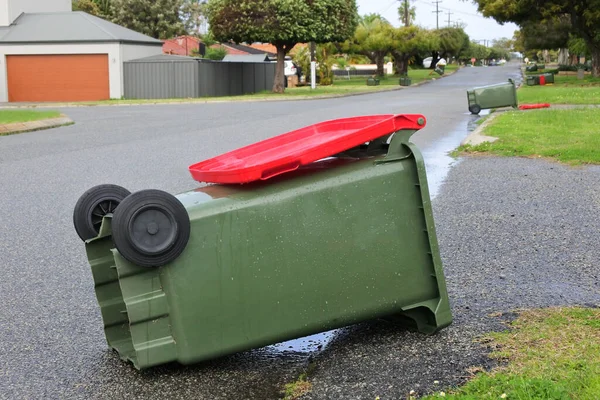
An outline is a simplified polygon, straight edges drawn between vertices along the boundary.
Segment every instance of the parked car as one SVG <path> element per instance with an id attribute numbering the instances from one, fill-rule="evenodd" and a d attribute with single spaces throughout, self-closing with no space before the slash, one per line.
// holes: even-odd
<path id="1" fill-rule="evenodd" d="M 285 76 L 290 76 L 297 75 L 298 73 L 298 69 L 296 65 L 294 64 L 292 60 L 285 60 L 284 63 L 285 63 L 284 72 Z"/>
<path id="2" fill-rule="evenodd" d="M 431 66 L 432 61 L 432 57 L 428 57 L 423 60 L 423 67 L 427 69 L 429 69 Z M 446 64 L 446 60 L 442 58 L 441 58 L 436 65 L 445 66 Z"/>

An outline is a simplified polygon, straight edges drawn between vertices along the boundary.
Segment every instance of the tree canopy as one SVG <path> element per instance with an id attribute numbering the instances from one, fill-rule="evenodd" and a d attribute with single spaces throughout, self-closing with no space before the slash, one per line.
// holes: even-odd
<path id="1" fill-rule="evenodd" d="M 593 58 L 592 69 L 594 76 L 600 76 L 600 0 L 548 0 L 544 1 L 532 0 L 474 0 L 482 14 L 487 17 L 492 17 L 500 23 L 513 22 L 525 27 L 529 24 L 544 23 L 551 24 L 559 19 L 563 19 L 570 24 L 570 31 L 585 41 L 587 47 Z"/>
<path id="2" fill-rule="evenodd" d="M 313 42 L 317 43 L 334 42 L 342 42 L 353 35 L 358 21 L 357 8 L 355 0 L 209 0 L 207 7 L 207 14 L 212 33 L 216 39 L 223 42 L 232 41 L 237 43 L 244 42 L 265 42 L 273 44 L 277 49 L 277 65 L 273 92 L 283 92 L 283 72 L 285 55 L 298 43 Z"/>
<path id="3" fill-rule="evenodd" d="M 432 32 L 417 26 L 412 25 L 407 27 L 401 27 L 394 30 L 392 34 L 393 44 L 391 52 L 394 61 L 396 72 L 401 75 L 407 75 L 409 61 L 414 55 L 430 52 L 439 48 L 439 36 Z"/>
<path id="4" fill-rule="evenodd" d="M 394 28 L 387 20 L 376 14 L 370 14 L 361 18 L 350 45 L 350 50 L 367 56 L 373 63 L 377 65 L 377 75 L 384 75 L 383 65 L 385 56 L 393 49 L 394 45 L 393 34 Z"/>
<path id="5" fill-rule="evenodd" d="M 180 16 L 183 4 L 183 0 L 112 0 L 111 3 L 112 22 L 152 37 L 159 39 L 164 39 L 185 33 L 185 28 Z"/>

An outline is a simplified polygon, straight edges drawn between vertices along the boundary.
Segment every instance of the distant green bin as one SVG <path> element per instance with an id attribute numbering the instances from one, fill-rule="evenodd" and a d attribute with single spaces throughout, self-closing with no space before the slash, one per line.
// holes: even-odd
<path id="1" fill-rule="evenodd" d="M 411 84 L 411 78 L 407 76 L 401 76 L 399 79 L 399 85 L 402 86 L 410 86 Z"/>
<path id="2" fill-rule="evenodd" d="M 149 190 L 130 194 L 116 186 L 104 190 L 104 197 L 94 195 L 94 188 L 82 196 L 74 212 L 75 227 L 84 239 L 108 345 L 140 369 L 171 362 L 189 364 L 387 316 L 429 335 L 449 325 L 452 320 L 436 235 L 424 162 L 420 151 L 408 138 L 426 124 L 422 115 L 386 115 L 329 121 L 303 128 L 309 136 L 318 131 L 329 138 L 352 130 L 370 134 L 370 140 L 311 162 L 281 165 L 274 169 L 261 171 L 264 179 L 249 182 L 212 184 L 175 195 Z M 170 242 L 184 246 L 166 260 L 162 253 L 151 257 L 145 254 Z M 85 224 L 89 216 L 99 234 L 85 239 Z M 88 210 L 108 209 L 98 226 L 97 214 Z M 144 254 L 131 253 L 133 244 L 144 250 Z M 286 144 L 291 133 L 280 136 Z M 286 151 L 275 145 L 271 152 Z M 252 149 L 248 159 L 260 153 Z M 223 174 L 234 171 L 223 167 Z"/>
<path id="3" fill-rule="evenodd" d="M 515 84 L 513 80 L 509 78 L 508 82 L 479 87 L 467 91 L 468 109 L 473 114 L 478 114 L 483 109 L 506 107 L 510 106 L 516 109 L 518 104 Z"/>
<path id="4" fill-rule="evenodd" d="M 527 78 L 527 84 L 528 86 L 539 85 L 552 84 L 555 82 L 554 78 L 554 74 L 550 73 L 542 73 L 544 74 L 532 75 L 528 75 Z"/>

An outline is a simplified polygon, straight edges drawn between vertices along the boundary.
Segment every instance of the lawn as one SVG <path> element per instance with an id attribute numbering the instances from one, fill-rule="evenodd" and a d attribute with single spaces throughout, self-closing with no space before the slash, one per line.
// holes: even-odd
<path id="1" fill-rule="evenodd" d="M 600 392 L 600 309 L 572 307 L 524 311 L 511 325 L 510 329 L 504 332 L 493 333 L 481 341 L 492 348 L 491 357 L 500 361 L 503 365 L 490 372 L 480 372 L 464 386 L 443 394 L 445 399 L 460 400 L 493 399 L 512 399 L 597 400 Z M 439 399 L 442 395 L 437 393 L 424 399 Z"/>
<path id="2" fill-rule="evenodd" d="M 35 121 L 53 118 L 58 118 L 61 114 L 56 111 L 42 111 L 20 110 L 0 110 L 0 124 L 5 124 L 25 122 Z"/>
<path id="3" fill-rule="evenodd" d="M 411 78 L 412 84 L 418 83 L 426 80 L 430 80 L 441 77 L 431 69 L 409 69 L 408 76 Z M 342 86 L 347 87 L 361 87 L 366 85 L 367 76 L 362 77 L 351 77 L 350 79 L 343 77 L 336 77 L 333 87 L 338 87 Z M 398 86 L 400 76 L 396 75 L 391 76 L 387 76 L 380 78 L 380 86 Z M 452 73 L 458 69 L 458 65 L 448 65 L 445 69 L 445 73 Z"/>
<path id="4" fill-rule="evenodd" d="M 520 104 L 537 103 L 564 104 L 600 104 L 600 78 L 594 78 L 588 75 L 582 80 L 578 80 L 576 76 L 572 75 L 555 75 L 555 82 L 553 85 L 535 86 L 527 86 L 525 83 L 518 91 L 518 99 Z"/>
<path id="5" fill-rule="evenodd" d="M 466 145 L 458 148 L 456 153 L 476 153 L 485 152 L 503 156 L 547 157 L 569 164 L 600 164 L 600 110 L 596 108 L 562 109 L 551 109 L 546 109 L 523 111 L 511 111 L 500 114 L 483 130 L 482 135 L 500 138 L 492 143 L 484 143 L 476 146 Z"/>

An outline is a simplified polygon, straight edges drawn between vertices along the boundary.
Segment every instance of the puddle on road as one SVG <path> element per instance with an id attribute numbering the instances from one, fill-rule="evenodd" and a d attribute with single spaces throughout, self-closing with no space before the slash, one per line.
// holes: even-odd
<path id="1" fill-rule="evenodd" d="M 432 200 L 436 197 L 442 184 L 447 176 L 450 169 L 454 164 L 460 161 L 450 156 L 449 153 L 456 149 L 467 136 L 470 133 L 477 128 L 477 121 L 481 118 L 489 114 L 489 110 L 482 110 L 479 115 L 466 114 L 470 116 L 460 123 L 456 129 L 437 142 L 433 145 L 422 150 L 423 157 L 424 157 L 430 194 Z"/>
<path id="2" fill-rule="evenodd" d="M 265 350 L 272 354 L 283 353 L 306 353 L 304 354 L 319 352 L 325 349 L 330 342 L 334 339 L 338 330 L 324 332 L 276 344 L 265 347 Z"/>

